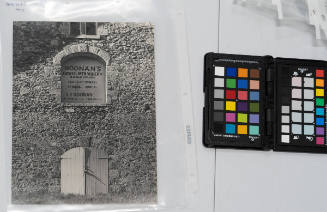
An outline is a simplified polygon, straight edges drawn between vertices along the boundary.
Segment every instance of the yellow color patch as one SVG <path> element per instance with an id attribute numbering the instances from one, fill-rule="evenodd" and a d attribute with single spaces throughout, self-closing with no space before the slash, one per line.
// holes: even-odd
<path id="1" fill-rule="evenodd" d="M 226 101 L 226 110 L 229 111 L 235 111 L 236 109 L 236 102 L 234 101 Z"/>
<path id="2" fill-rule="evenodd" d="M 322 79 L 316 79 L 316 87 L 324 87 L 324 80 Z"/>
<path id="3" fill-rule="evenodd" d="M 237 134 L 247 134 L 247 125 L 238 125 L 237 128 Z"/>
<path id="4" fill-rule="evenodd" d="M 324 89 L 316 89 L 316 96 L 324 96 Z"/>
<path id="5" fill-rule="evenodd" d="M 248 69 L 244 68 L 238 68 L 238 77 L 248 77 Z"/>

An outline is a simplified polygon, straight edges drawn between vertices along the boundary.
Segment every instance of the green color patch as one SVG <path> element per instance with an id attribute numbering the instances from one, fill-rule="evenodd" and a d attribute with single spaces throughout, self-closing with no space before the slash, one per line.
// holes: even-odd
<path id="1" fill-rule="evenodd" d="M 238 122 L 247 123 L 247 114 L 242 113 L 238 113 Z"/>
<path id="2" fill-rule="evenodd" d="M 250 103 L 250 112 L 259 112 L 259 103 Z"/>
<path id="3" fill-rule="evenodd" d="M 316 106 L 324 106 L 324 99 L 322 98 L 316 98 Z"/>
<path id="4" fill-rule="evenodd" d="M 259 135 L 259 126 L 250 125 L 249 128 L 249 135 Z"/>
<path id="5" fill-rule="evenodd" d="M 229 88 L 236 88 L 236 79 L 227 79 L 226 82 L 226 87 Z"/>

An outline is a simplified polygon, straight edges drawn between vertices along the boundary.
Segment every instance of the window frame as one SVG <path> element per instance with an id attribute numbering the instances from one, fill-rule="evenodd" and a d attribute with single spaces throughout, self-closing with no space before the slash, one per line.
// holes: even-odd
<path id="1" fill-rule="evenodd" d="M 69 25 L 69 35 L 70 37 L 79 38 L 83 38 L 96 39 L 100 39 L 100 35 L 98 33 L 98 22 L 76 22 L 79 23 L 79 31 L 80 31 L 79 35 L 72 35 L 71 32 L 71 23 L 77 23 L 75 22 L 70 22 Z M 91 35 L 83 34 L 82 31 L 82 24 L 84 24 L 85 32 L 86 34 L 86 24 L 89 23 L 95 23 L 95 35 Z"/>

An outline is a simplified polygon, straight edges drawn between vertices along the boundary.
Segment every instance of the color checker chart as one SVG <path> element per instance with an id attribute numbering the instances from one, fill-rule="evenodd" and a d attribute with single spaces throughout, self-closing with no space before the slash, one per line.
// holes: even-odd
<path id="1" fill-rule="evenodd" d="M 259 104 L 260 96 L 259 92 L 260 88 L 260 71 L 255 68 L 234 67 L 230 66 L 225 67 L 223 66 L 214 66 L 214 94 L 213 103 L 214 107 L 213 116 L 214 133 L 224 134 L 232 136 L 238 136 L 242 135 L 251 136 L 260 136 L 260 131 L 259 121 L 260 117 L 260 109 Z"/>
<path id="2" fill-rule="evenodd" d="M 203 113 L 203 142 L 206 147 L 248 149 L 301 152 L 322 153 L 327 153 L 327 104 L 326 91 L 327 61 L 290 58 L 274 58 L 270 56 L 258 56 L 212 53 L 205 54 L 204 82 L 205 103 Z"/>
<path id="3" fill-rule="evenodd" d="M 279 95 L 277 106 L 280 112 L 279 119 L 280 136 L 278 140 L 281 145 L 306 146 L 310 146 L 318 148 L 326 146 L 326 106 L 325 83 L 326 69 L 321 67 L 285 65 L 280 65 L 279 68 L 277 85 L 280 89 L 277 95 Z"/>

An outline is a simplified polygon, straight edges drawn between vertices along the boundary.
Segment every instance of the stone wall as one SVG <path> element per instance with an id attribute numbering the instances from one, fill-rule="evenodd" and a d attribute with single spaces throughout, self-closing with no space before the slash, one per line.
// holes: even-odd
<path id="1" fill-rule="evenodd" d="M 32 192 L 60 192 L 60 156 L 66 151 L 77 146 L 101 148 L 109 154 L 109 195 L 127 197 L 126 202 L 145 196 L 156 196 L 156 155 L 154 75 L 154 61 L 153 30 L 152 25 L 128 23 L 99 23 L 100 39 L 78 39 L 67 36 L 63 29 L 63 23 L 39 22 L 14 22 L 13 114 L 12 189 L 14 199 L 21 194 Z M 58 92 L 60 92 L 60 68 L 53 63 L 55 56 L 66 48 L 80 45 L 98 48 L 108 53 L 110 58 L 107 74 L 107 88 L 108 100 L 106 106 L 72 106 L 61 104 L 58 100 Z"/>

